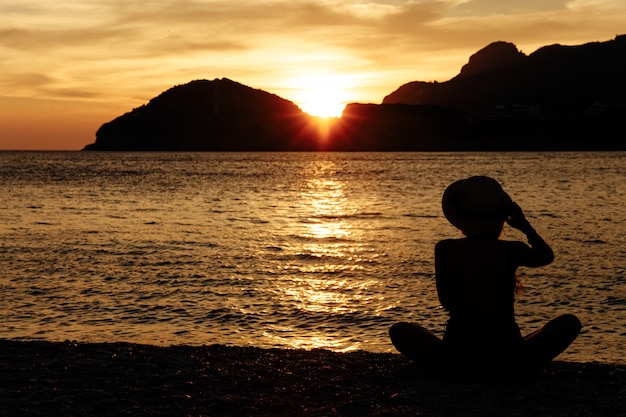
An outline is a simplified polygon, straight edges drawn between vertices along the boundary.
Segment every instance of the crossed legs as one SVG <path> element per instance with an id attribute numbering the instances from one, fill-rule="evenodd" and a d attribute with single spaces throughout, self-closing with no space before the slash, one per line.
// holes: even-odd
<path id="1" fill-rule="evenodd" d="M 581 328 L 581 324 L 579 320 L 575 315 L 569 314 L 565 314 L 555 318 L 537 330 L 524 337 L 524 350 L 528 362 L 539 371 L 566 349 L 576 338 L 580 332 Z"/>
<path id="2" fill-rule="evenodd" d="M 528 365 L 534 370 L 538 372 L 568 347 L 577 337 L 581 329 L 581 323 L 575 315 L 565 314 L 552 320 L 536 331 L 524 337 L 524 352 Z M 442 340 L 438 337 L 423 327 L 414 323 L 400 322 L 391 326 L 389 333 L 392 343 L 398 351 L 427 370 L 435 372 L 442 346 Z"/>
<path id="3" fill-rule="evenodd" d="M 438 337 L 423 327 L 414 323 L 400 322 L 391 326 L 389 333 L 392 342 L 395 348 L 406 357 L 430 371 L 435 371 L 442 344 L 442 340 Z"/>

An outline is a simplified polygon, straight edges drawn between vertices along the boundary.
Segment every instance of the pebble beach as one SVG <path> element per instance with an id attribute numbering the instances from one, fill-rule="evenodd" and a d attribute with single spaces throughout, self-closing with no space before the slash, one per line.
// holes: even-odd
<path id="1" fill-rule="evenodd" d="M 127 343 L 91 343 L 0 340 L 0 415 L 15 416 L 354 416 L 601 416 L 626 416 L 626 365 L 554 361 L 537 379 L 517 382 L 483 382 L 449 381 L 422 374 L 400 354 L 361 351 L 341 353 L 318 349 L 311 350 L 267 349 L 218 345 L 162 347 Z"/>

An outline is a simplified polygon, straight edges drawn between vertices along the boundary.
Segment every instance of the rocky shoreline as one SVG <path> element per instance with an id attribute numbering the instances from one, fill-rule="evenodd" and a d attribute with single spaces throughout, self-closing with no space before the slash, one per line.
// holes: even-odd
<path id="1" fill-rule="evenodd" d="M 126 343 L 28 342 L 0 340 L 0 415 L 31 416 L 63 415 L 68 416 L 432 416 L 626 416 L 626 365 L 616 364 L 553 362 L 539 378 L 530 381 L 489 383 L 448 381 L 422 375 L 401 355 L 365 352 L 337 353 L 325 350 L 292 350 L 231 347 L 221 345 L 161 347 Z"/>

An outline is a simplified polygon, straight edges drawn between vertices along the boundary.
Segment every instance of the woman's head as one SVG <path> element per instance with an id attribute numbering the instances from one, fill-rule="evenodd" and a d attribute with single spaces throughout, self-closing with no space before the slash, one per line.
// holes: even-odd
<path id="1" fill-rule="evenodd" d="M 500 233 L 507 216 L 508 210 L 512 201 L 508 194 L 504 191 L 498 182 L 492 178 L 484 176 L 476 176 L 457 181 L 448 186 L 443 195 L 442 202 L 442 208 L 445 216 L 449 222 L 469 236 L 474 235 L 492 235 L 497 237 Z"/>

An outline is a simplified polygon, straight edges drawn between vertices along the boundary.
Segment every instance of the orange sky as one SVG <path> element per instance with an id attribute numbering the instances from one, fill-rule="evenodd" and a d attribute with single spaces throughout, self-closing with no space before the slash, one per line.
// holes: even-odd
<path id="1" fill-rule="evenodd" d="M 133 109 L 171 87 L 197 79 L 229 78 L 255 88 L 260 88 L 295 102 L 306 110 L 341 108 L 347 102 L 381 102 L 383 97 L 408 81 L 444 81 L 456 75 L 470 55 L 493 41 L 510 41 L 527 54 L 542 46 L 557 43 L 574 45 L 590 41 L 606 41 L 626 32 L 626 3 L 622 0 L 317 0 L 146 0 L 135 2 L 124 0 L 3 0 L 0 6 L 0 149 L 59 149 L 78 150 L 95 140 L 95 131 L 103 123 Z"/>

